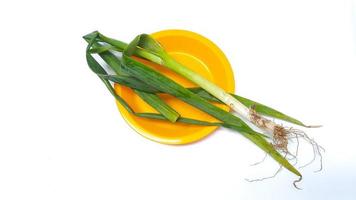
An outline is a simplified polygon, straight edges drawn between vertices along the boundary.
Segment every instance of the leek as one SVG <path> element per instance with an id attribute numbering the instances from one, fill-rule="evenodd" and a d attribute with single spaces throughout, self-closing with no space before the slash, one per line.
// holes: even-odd
<path id="1" fill-rule="evenodd" d="M 295 132 L 294 129 L 288 129 L 264 117 L 267 116 L 282 120 L 306 127 L 310 127 L 296 119 L 267 106 L 243 97 L 233 94 L 229 94 L 213 83 L 178 62 L 168 55 L 160 44 L 148 35 L 144 34 L 138 36 L 129 44 L 107 37 L 96 31 L 85 36 L 84 39 L 89 43 L 86 52 L 87 61 L 89 66 L 98 76 L 104 83 L 111 93 L 122 106 L 132 114 L 141 117 L 160 120 L 167 120 L 173 123 L 185 123 L 198 125 L 221 126 L 237 131 L 254 143 L 273 158 L 282 166 L 301 178 L 302 176 L 298 170 L 287 161 L 286 156 L 291 154 L 287 148 L 289 138 L 296 137 L 300 137 L 305 139 L 313 145 L 320 154 L 319 150 L 320 146 L 313 140 L 303 133 Z M 221 121 L 219 122 L 207 122 L 196 119 L 190 119 L 182 116 L 167 104 L 156 94 L 167 93 L 203 111 Z M 129 87 L 145 101 L 155 109 L 159 113 L 136 113 L 115 91 L 110 83 L 117 83 Z M 201 88 L 185 88 L 172 80 L 142 63 L 131 58 L 134 55 L 166 67 L 197 84 Z M 108 65 L 114 72 L 114 74 L 108 74 L 98 62 L 93 58 L 91 54 L 98 54 Z M 210 103 L 211 101 L 223 103 L 232 108 L 238 115 L 237 116 L 225 111 Z M 267 136 L 254 130 L 247 125 L 243 120 L 248 120 L 261 129 L 271 134 L 271 136 Z M 111 51 L 122 52 L 122 57 L 118 57 L 111 53 Z M 283 157 L 280 152 L 286 154 Z M 267 142 L 271 139 L 273 143 Z"/>

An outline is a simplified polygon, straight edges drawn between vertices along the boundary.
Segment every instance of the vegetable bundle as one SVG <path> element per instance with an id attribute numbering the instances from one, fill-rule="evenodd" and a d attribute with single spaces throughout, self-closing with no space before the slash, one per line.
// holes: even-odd
<path id="1" fill-rule="evenodd" d="M 301 126 L 308 127 L 300 121 L 262 104 L 237 95 L 228 93 L 203 77 L 178 62 L 168 55 L 160 44 L 155 40 L 145 33 L 138 36 L 129 44 L 107 37 L 96 31 L 83 37 L 88 43 L 86 54 L 87 63 L 92 71 L 100 78 L 117 101 L 127 110 L 131 113 L 139 117 L 148 118 L 158 120 L 166 120 L 172 123 L 183 123 L 207 126 L 222 126 L 233 130 L 241 134 L 259 147 L 286 169 L 298 176 L 300 181 L 302 177 L 301 173 L 288 161 L 287 156 L 293 155 L 288 149 L 288 141 L 294 139 L 303 138 L 313 145 L 313 149 L 320 155 L 319 146 L 305 134 L 295 129 L 284 127 L 265 117 L 266 116 L 286 121 Z M 180 100 L 193 106 L 219 120 L 221 122 L 209 122 L 196 119 L 187 118 L 181 115 L 166 103 L 156 94 L 165 93 L 173 96 Z M 113 87 L 113 83 L 123 85 L 130 88 L 143 100 L 153 107 L 159 113 L 140 113 L 136 112 L 129 106 L 127 102 L 116 93 Z M 189 80 L 197 84 L 200 88 L 186 88 L 143 63 L 133 59 L 133 55 L 155 63 L 159 64 L 170 69 Z M 92 54 L 98 54 L 108 66 L 113 73 L 108 73 L 100 63 L 94 58 Z M 237 115 L 227 112 L 211 103 L 216 102 L 225 104 L 231 108 Z M 244 122 L 249 121 L 261 131 L 256 131 Z M 112 52 L 121 52 L 123 56 L 117 56 Z"/>

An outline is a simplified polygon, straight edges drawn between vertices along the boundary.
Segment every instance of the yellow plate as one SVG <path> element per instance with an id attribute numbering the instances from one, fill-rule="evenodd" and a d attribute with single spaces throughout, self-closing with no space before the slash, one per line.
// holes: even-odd
<path id="1" fill-rule="evenodd" d="M 189 31 L 181 30 L 165 30 L 159 32 L 153 33 L 152 37 L 159 41 L 169 54 L 186 66 L 192 69 L 218 85 L 229 92 L 234 92 L 234 76 L 230 65 L 227 59 L 221 50 L 216 45 L 206 38 L 198 34 Z M 160 143 L 169 144 L 185 144 L 195 142 L 202 139 L 212 133 L 218 127 L 191 125 L 180 123 L 171 123 L 166 121 L 146 119 L 137 117 L 129 113 L 117 102 L 118 107 L 123 117 L 134 130 L 143 136 L 149 139 Z M 182 116 L 207 121 L 217 121 L 216 119 L 189 105 L 169 95 L 160 95 L 166 102 L 181 114 Z M 131 89 L 119 85 L 115 85 L 116 92 L 121 95 L 136 112 L 156 112 L 155 110 L 139 98 Z M 186 87 L 194 87 L 196 85 L 171 71 L 161 66 L 143 61 L 149 65 L 177 82 Z M 226 106 L 218 105 L 222 108 L 229 110 Z"/>

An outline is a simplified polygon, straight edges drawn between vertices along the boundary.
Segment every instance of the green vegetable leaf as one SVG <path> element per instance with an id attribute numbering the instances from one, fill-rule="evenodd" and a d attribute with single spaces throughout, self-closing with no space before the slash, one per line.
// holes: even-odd
<path id="1" fill-rule="evenodd" d="M 165 51 L 160 43 L 151 37 L 150 35 L 146 34 L 142 34 L 138 36 L 140 38 L 137 44 L 137 46 L 141 47 L 141 48 L 157 55 L 161 55 L 161 54 L 165 53 Z"/>
<path id="2" fill-rule="evenodd" d="M 105 46 L 95 47 L 90 49 L 90 53 L 102 53 L 110 50 L 114 51 L 118 51 L 119 50 L 115 47 L 111 45 L 107 45 Z"/>
<path id="3" fill-rule="evenodd" d="M 176 122 L 179 117 L 180 116 L 178 112 L 177 112 L 171 107 L 167 104 L 159 97 L 155 94 L 145 92 L 137 90 L 134 90 L 137 95 L 141 97 L 141 99 L 142 99 L 152 107 L 164 116 L 170 121 L 172 122 Z"/>

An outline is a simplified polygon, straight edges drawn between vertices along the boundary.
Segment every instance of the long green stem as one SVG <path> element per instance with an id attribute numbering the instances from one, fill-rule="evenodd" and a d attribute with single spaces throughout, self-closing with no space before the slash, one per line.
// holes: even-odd
<path id="1" fill-rule="evenodd" d="M 168 56 L 164 58 L 164 65 L 168 68 L 181 75 L 182 76 L 195 83 L 212 95 L 230 107 L 239 114 L 246 119 L 249 120 L 248 115 L 249 117 L 249 109 L 236 99 L 224 90 L 218 86 L 192 70 L 186 67 L 170 57 L 171 56 Z"/>
<path id="2" fill-rule="evenodd" d="M 138 90 L 134 90 L 135 93 L 139 96 L 148 104 L 159 112 L 164 116 L 171 122 L 176 122 L 179 117 L 180 116 L 178 112 L 177 112 L 171 107 L 167 104 L 160 98 L 155 94 L 145 92 Z"/>

